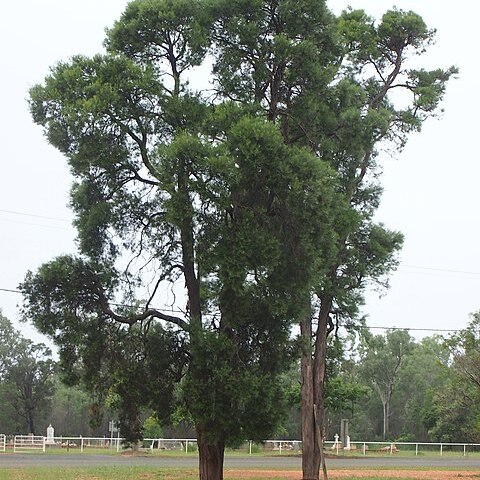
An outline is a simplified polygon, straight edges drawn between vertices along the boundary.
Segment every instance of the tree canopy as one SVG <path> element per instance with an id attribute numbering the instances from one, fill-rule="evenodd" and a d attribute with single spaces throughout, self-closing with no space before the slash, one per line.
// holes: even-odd
<path id="1" fill-rule="evenodd" d="M 429 71 L 410 69 L 404 64 L 409 54 L 421 53 L 434 36 L 417 14 L 393 9 L 377 24 L 362 11 L 347 10 L 337 19 L 321 0 L 285 0 L 245 2 L 165 0 L 133 0 L 106 35 L 106 53 L 89 58 L 76 56 L 53 67 L 43 83 L 30 89 L 30 107 L 34 121 L 43 127 L 49 142 L 65 155 L 75 179 L 70 196 L 78 234 L 79 256 L 58 257 L 28 275 L 21 287 L 26 299 L 25 314 L 60 346 L 61 363 L 73 382 L 81 378 L 103 398 L 113 395 L 121 409 L 121 427 L 131 442 L 141 435 L 137 409 L 146 404 L 165 416 L 180 405 L 195 421 L 199 443 L 201 478 L 221 478 L 224 446 L 246 438 L 262 438 L 278 424 L 279 374 L 289 365 L 291 324 L 302 323 L 304 355 L 311 355 L 310 344 L 316 338 L 314 394 L 310 402 L 321 406 L 326 334 L 332 312 L 339 318 L 355 318 L 367 278 L 382 282 L 395 263 L 402 236 L 373 221 L 381 189 L 377 181 L 379 144 L 387 142 L 402 146 L 409 132 L 419 130 L 424 120 L 435 113 L 453 69 Z M 194 83 L 204 65 L 212 65 L 208 88 L 202 91 Z M 318 308 L 318 332 L 311 332 L 311 299 Z M 393 92 L 404 91 L 405 101 L 397 102 Z"/>

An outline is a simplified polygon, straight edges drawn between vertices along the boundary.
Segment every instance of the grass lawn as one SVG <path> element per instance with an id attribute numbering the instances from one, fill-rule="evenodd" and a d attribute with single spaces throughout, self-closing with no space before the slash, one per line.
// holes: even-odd
<path id="1" fill-rule="evenodd" d="M 143 467 L 107 467 L 85 468 L 63 467 L 1 468 L 0 462 L 0 480 L 196 480 L 198 476 L 198 470 L 190 469 Z M 357 471 L 337 470 L 330 470 L 328 477 L 332 480 L 340 479 L 345 480 L 410 480 L 414 479 L 435 480 L 480 479 L 480 473 L 472 471 L 451 471 L 447 469 L 431 471 L 426 469 L 414 470 L 410 469 L 391 471 L 380 469 L 376 471 L 361 469 Z M 225 470 L 225 480 L 300 480 L 301 476 L 300 472 L 289 471 L 261 470 L 253 471 Z"/>
<path id="2" fill-rule="evenodd" d="M 155 480 L 159 479 L 170 480 L 196 480 L 198 477 L 198 470 L 137 467 L 95 467 L 90 468 L 80 467 L 43 467 L 21 468 L 0 468 L 0 480 L 135 480 Z"/>

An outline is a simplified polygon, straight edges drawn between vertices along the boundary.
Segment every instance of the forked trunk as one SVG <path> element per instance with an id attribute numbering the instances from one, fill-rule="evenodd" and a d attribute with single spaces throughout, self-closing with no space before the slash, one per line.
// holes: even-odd
<path id="1" fill-rule="evenodd" d="M 215 442 L 211 442 L 207 441 L 206 432 L 202 427 L 198 426 L 196 428 L 199 459 L 199 476 L 200 480 L 223 480 L 223 474 L 224 452 L 225 447 L 224 443 L 219 441 Z"/>
<path id="2" fill-rule="evenodd" d="M 312 357 L 312 326 L 310 316 L 305 316 L 301 322 L 301 335 L 303 343 L 301 365 L 302 383 L 301 387 L 302 427 L 302 468 L 304 480 L 318 480 L 320 476 L 320 469 L 322 469 L 324 479 L 328 480 L 328 476 L 323 449 L 324 421 L 324 393 L 326 366 L 326 357 L 329 313 L 332 299 L 322 299 L 318 322 L 314 353 Z"/>

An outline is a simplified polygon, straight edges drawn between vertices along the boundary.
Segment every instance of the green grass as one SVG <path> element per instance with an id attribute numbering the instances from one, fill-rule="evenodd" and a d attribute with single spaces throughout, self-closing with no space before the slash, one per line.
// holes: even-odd
<path id="1" fill-rule="evenodd" d="M 198 469 L 145 467 L 111 466 L 109 467 L 36 467 L 14 468 L 0 468 L 0 480 L 197 480 L 198 476 Z M 349 477 L 342 477 L 342 480 L 402 480 L 403 477 L 386 477 L 382 475 L 377 476 L 361 477 L 354 474 Z M 235 471 L 230 470 L 226 476 L 226 480 L 267 480 L 260 472 L 258 477 L 253 476 L 249 477 L 241 476 L 235 477 Z M 268 480 L 289 480 L 281 475 L 275 476 L 274 470 Z M 404 476 L 403 480 L 412 480 L 405 477 Z M 440 470 L 449 470 L 441 468 Z M 382 469 L 374 469 L 381 471 Z M 429 480 L 434 480 L 433 477 Z"/>
<path id="2" fill-rule="evenodd" d="M 135 480 L 196 480 L 198 477 L 198 470 L 139 467 L 122 467 L 95 467 L 90 468 L 86 467 L 50 467 L 0 468 L 0 480 Z"/>

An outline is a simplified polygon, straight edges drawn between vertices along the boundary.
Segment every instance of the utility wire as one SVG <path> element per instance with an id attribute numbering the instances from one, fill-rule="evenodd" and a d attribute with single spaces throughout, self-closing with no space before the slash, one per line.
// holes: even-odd
<path id="1" fill-rule="evenodd" d="M 366 325 L 364 326 L 359 326 L 356 328 L 363 329 L 368 329 L 391 330 L 405 330 L 409 331 L 430 332 L 439 332 L 452 333 L 460 332 L 460 329 L 441 329 L 427 328 L 405 327 L 400 327 L 374 326 L 370 326 Z M 179 313 L 183 314 L 186 313 L 180 310 L 170 309 L 156 309 L 162 312 L 173 313 Z M 11 293 L 21 294 L 21 291 L 12 289 L 0 288 L 0 291 Z M 135 306 L 115 303 L 111 304 L 118 307 L 129 307 L 133 308 Z"/>
<path id="2" fill-rule="evenodd" d="M 392 330 L 401 330 L 416 331 L 439 332 L 459 332 L 462 330 L 460 329 L 446 329 L 426 328 L 404 327 L 391 327 L 375 326 L 371 326 L 365 325 L 367 326 L 361 326 L 357 328 L 364 329 L 369 329 Z"/>
<path id="3" fill-rule="evenodd" d="M 185 312 L 178 310 L 172 309 L 158 308 L 152 307 L 159 311 L 169 313 L 175 313 L 184 314 Z M 0 291 L 11 293 L 21 294 L 21 291 L 12 289 L 0 288 Z M 117 307 L 137 308 L 138 306 L 115 303 L 110 304 Z"/>
<path id="4" fill-rule="evenodd" d="M 463 274 L 476 275 L 480 275 L 480 272 L 465 271 L 459 270 L 440 268 L 432 267 L 416 266 L 404 264 L 400 264 L 399 267 L 408 268 L 431 271 L 441 272 L 454 273 Z"/>
<path id="5" fill-rule="evenodd" d="M 47 216 L 28 213 L 14 211 L 2 209 L 0 209 L 0 213 L 5 213 L 23 216 L 30 217 L 38 218 L 56 221 L 65 222 L 69 223 L 69 221 L 65 219 L 63 219 Z"/>
<path id="6" fill-rule="evenodd" d="M 36 223 L 20 221 L 16 220 L 12 220 L 0 218 L 0 222 L 5 222 L 23 225 L 34 226 L 42 228 L 52 229 L 59 230 L 67 231 L 71 231 L 73 229 L 60 225 L 52 225 Z"/>
<path id="7" fill-rule="evenodd" d="M 0 288 L 0 292 L 1 291 L 12 293 L 21 293 L 20 291 L 11 289 Z"/>
<path id="8" fill-rule="evenodd" d="M 467 271 L 434 267 L 417 266 L 413 265 L 405 264 L 399 264 L 399 268 L 408 268 L 422 270 L 438 272 L 455 273 L 459 274 L 478 275 L 480 276 L 480 272 Z M 47 216 L 15 211 L 3 209 L 0 209 L 0 213 L 5 213 L 23 216 L 44 219 L 62 222 L 68 223 L 72 222 L 70 220 L 62 219 L 54 217 Z"/>

